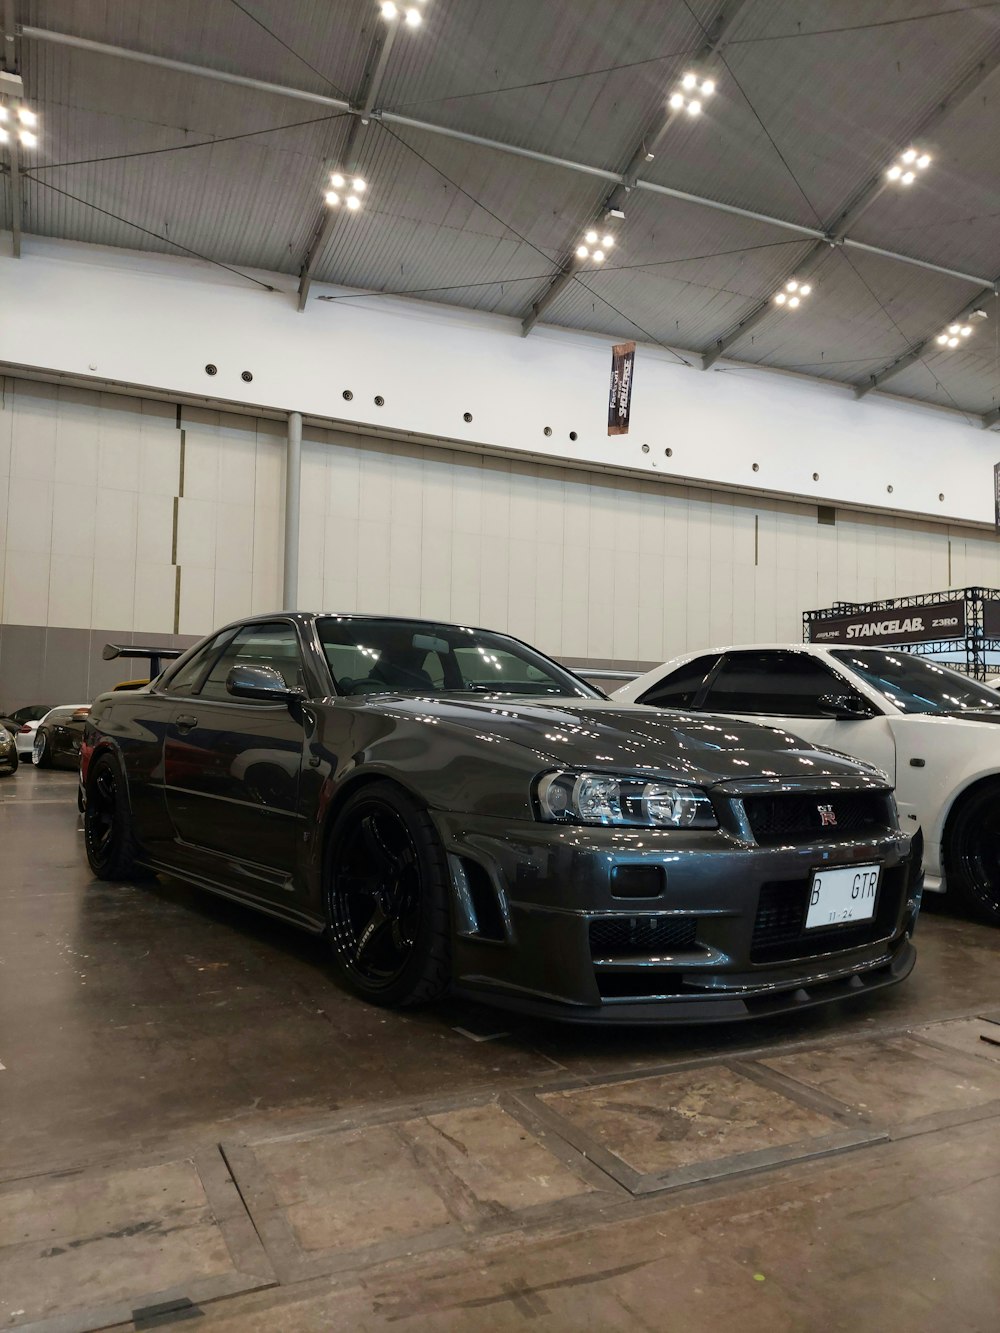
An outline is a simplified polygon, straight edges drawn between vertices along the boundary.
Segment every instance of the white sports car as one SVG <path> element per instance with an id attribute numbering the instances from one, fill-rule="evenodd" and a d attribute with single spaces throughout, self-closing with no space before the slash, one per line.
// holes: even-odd
<path id="1" fill-rule="evenodd" d="M 922 829 L 927 890 L 949 890 L 979 914 L 1000 925 L 1000 693 L 968 677 L 914 655 L 891 649 L 784 644 L 722 648 L 679 656 L 615 690 L 614 697 L 623 701 L 765 721 L 819 744 L 866 761 L 885 771 L 894 783 L 903 828 Z"/>

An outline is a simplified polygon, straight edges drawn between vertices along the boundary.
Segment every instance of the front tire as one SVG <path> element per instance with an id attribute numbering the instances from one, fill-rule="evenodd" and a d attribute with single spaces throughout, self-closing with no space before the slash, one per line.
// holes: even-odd
<path id="1" fill-rule="evenodd" d="M 34 766 L 41 768 L 47 768 L 52 767 L 52 755 L 47 733 L 38 731 L 34 738 L 31 758 Z"/>
<path id="2" fill-rule="evenodd" d="M 347 987 L 370 1002 L 388 1007 L 409 1007 L 430 1002 L 444 994 L 450 979 L 450 935 L 448 874 L 445 855 L 428 812 L 391 782 L 379 782 L 363 788 L 347 800 L 331 831 L 326 858 L 326 886 L 330 939 L 335 969 Z"/>
<path id="3" fill-rule="evenodd" d="M 6 775 L 13 775 L 17 771 L 19 764 L 19 759 L 16 750 L 12 752 L 7 761 Z"/>
<path id="4" fill-rule="evenodd" d="M 1000 783 L 990 782 L 962 799 L 950 822 L 945 842 L 945 862 L 947 886 L 969 912 L 996 925 L 1000 925 Z"/>
<path id="5" fill-rule="evenodd" d="M 102 880 L 123 880 L 134 878 L 141 873 L 133 830 L 133 824 L 124 775 L 116 756 L 105 753 L 92 761 L 88 774 L 86 804 L 84 816 L 84 835 L 88 861 L 95 877 Z"/>

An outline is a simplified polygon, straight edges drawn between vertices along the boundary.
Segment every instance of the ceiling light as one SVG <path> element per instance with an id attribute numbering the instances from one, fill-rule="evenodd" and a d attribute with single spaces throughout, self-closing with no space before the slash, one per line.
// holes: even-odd
<path id="1" fill-rule="evenodd" d="M 338 206 L 342 202 L 353 212 L 361 207 L 361 200 L 360 196 L 367 188 L 365 180 L 359 176 L 348 180 L 343 173 L 338 171 L 331 174 L 330 180 L 333 187 L 325 193 L 325 202 L 332 207 Z"/>
<path id="2" fill-rule="evenodd" d="M 899 183 L 904 186 L 912 184 L 918 172 L 924 170 L 930 165 L 932 158 L 930 154 L 914 147 L 910 147 L 900 154 L 898 158 L 886 169 L 886 176 L 889 181 Z"/>
<path id="3" fill-rule="evenodd" d="M 598 240 L 598 234 L 596 230 L 591 229 L 586 232 L 584 240 L 591 245 L 596 244 Z"/>
<path id="4" fill-rule="evenodd" d="M 406 10 L 405 17 L 405 22 L 412 27 L 416 27 L 420 25 L 422 21 L 422 17 L 419 11 L 415 8 L 411 7 Z"/>
<path id="5" fill-rule="evenodd" d="M 581 244 L 576 248 L 576 254 L 579 258 L 583 259 L 588 257 L 589 253 L 588 246 Z"/>
<path id="6" fill-rule="evenodd" d="M 593 253 L 593 258 L 597 263 L 603 262 L 605 256 L 603 250 L 597 248 Z"/>
<path id="7" fill-rule="evenodd" d="M 947 326 L 935 336 L 934 341 L 938 346 L 952 348 L 958 347 L 963 339 L 969 338 L 974 333 L 974 326 L 970 323 L 964 323 L 956 320 Z M 970 319 L 976 315 L 975 311 L 970 315 Z"/>
<path id="8" fill-rule="evenodd" d="M 0 123 L 5 122 L 8 118 L 8 108 L 2 103 L 0 103 Z"/>
<path id="9" fill-rule="evenodd" d="M 793 278 L 786 282 L 783 288 L 774 294 L 773 299 L 774 303 L 779 306 L 786 306 L 791 309 L 796 309 L 801 305 L 802 299 L 808 296 L 812 290 L 811 285 L 800 280 Z"/>
<path id="10" fill-rule="evenodd" d="M 37 124 L 37 115 L 27 107 L 22 105 L 18 109 L 18 118 L 21 124 L 29 128 L 34 128 Z"/>
<path id="11" fill-rule="evenodd" d="M 37 137 L 32 131 L 25 129 L 19 130 L 19 137 L 21 145 L 26 148 L 33 148 L 37 146 Z"/>
<path id="12" fill-rule="evenodd" d="M 614 244 L 614 240 L 613 236 L 609 234 L 605 234 L 602 238 L 602 244 L 605 249 L 610 249 Z"/>
<path id="13" fill-rule="evenodd" d="M 697 117 L 703 110 L 702 98 L 708 98 L 716 92 L 716 80 L 709 76 L 702 77 L 699 73 L 689 69 L 682 77 L 679 84 L 671 92 L 668 99 L 668 106 L 675 111 L 686 110 L 690 116 Z"/>
<path id="14" fill-rule="evenodd" d="M 398 16 L 398 10 L 396 4 L 391 0 L 384 0 L 381 6 L 381 11 L 382 17 L 389 21 L 396 19 Z"/>

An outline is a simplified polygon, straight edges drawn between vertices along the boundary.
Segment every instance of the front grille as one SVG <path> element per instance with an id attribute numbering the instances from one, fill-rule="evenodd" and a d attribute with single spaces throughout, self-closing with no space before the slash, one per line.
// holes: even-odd
<path id="1" fill-rule="evenodd" d="M 744 809 L 755 839 L 761 845 L 835 840 L 862 837 L 892 826 L 887 794 L 879 792 L 816 792 L 812 793 L 780 793 L 743 797 Z M 824 812 L 829 822 L 824 824 Z"/>
<path id="2" fill-rule="evenodd" d="M 654 956 L 664 951 L 675 951 L 693 948 L 696 942 L 697 919 L 692 917 L 642 916 L 616 916 L 592 920 L 589 927 L 591 955 L 596 959 L 642 956 Z"/>
<path id="3" fill-rule="evenodd" d="M 908 866 L 904 864 L 882 873 L 875 913 L 873 919 L 855 924 L 805 931 L 804 926 L 811 888 L 811 877 L 792 881 L 766 882 L 761 886 L 751 948 L 751 962 L 756 963 L 772 963 L 858 948 L 891 936 L 895 931 L 907 885 Z"/>

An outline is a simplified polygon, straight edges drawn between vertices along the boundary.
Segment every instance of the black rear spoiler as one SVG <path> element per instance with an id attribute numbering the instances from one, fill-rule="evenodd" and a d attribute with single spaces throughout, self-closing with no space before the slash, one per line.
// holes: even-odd
<path id="1" fill-rule="evenodd" d="M 107 643 L 102 650 L 102 658 L 109 661 L 118 658 L 136 658 L 147 659 L 150 664 L 150 678 L 155 679 L 161 672 L 161 661 L 175 659 L 181 656 L 185 649 L 154 646 L 132 645 L 118 645 Z"/>

